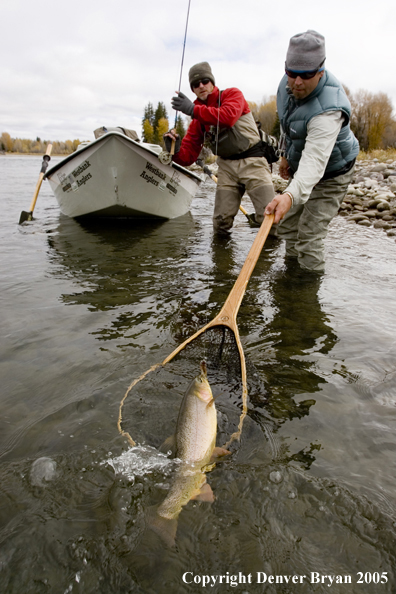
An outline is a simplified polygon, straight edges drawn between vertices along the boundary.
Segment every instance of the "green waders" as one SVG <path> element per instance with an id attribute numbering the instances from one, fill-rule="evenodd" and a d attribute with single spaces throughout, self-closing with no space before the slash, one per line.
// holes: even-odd
<path id="1" fill-rule="evenodd" d="M 319 182 L 313 189 L 311 195 L 305 204 L 293 206 L 278 225 L 277 233 L 278 237 L 286 240 L 286 258 L 297 258 L 299 265 L 305 269 L 321 273 L 324 269 L 324 240 L 327 234 L 329 223 L 337 214 L 353 176 L 354 166 L 350 171 L 337 177 Z"/>

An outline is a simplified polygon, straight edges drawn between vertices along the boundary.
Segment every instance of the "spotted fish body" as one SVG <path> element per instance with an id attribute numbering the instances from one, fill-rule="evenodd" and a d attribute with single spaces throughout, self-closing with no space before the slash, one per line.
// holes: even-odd
<path id="1" fill-rule="evenodd" d="M 200 374 L 192 381 L 184 396 L 179 412 L 174 440 L 175 454 L 182 462 L 176 473 L 175 478 L 164 501 L 159 505 L 151 515 L 150 527 L 158 533 L 169 546 L 174 546 L 177 527 L 177 519 L 183 506 L 187 504 L 191 499 L 198 499 L 206 501 L 214 501 L 214 496 L 210 487 L 206 482 L 205 469 L 210 463 L 215 450 L 217 427 L 216 409 L 210 386 L 207 379 L 206 364 L 202 361 Z M 229 452 L 221 451 L 223 455 Z"/>
<path id="2" fill-rule="evenodd" d="M 215 445 L 217 429 L 217 423 L 216 410 L 211 389 L 207 378 L 206 365 L 203 361 L 201 364 L 201 372 L 191 383 L 182 401 L 177 422 L 175 440 L 176 438 L 176 456 L 182 460 L 190 463 L 201 462 L 207 463 L 211 456 Z"/>

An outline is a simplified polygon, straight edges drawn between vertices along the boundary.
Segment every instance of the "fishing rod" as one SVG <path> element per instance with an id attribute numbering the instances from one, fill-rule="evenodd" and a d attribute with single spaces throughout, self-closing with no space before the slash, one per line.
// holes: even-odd
<path id="1" fill-rule="evenodd" d="M 191 0 L 189 0 L 188 4 L 188 8 L 186 22 L 185 32 L 183 46 L 180 74 L 179 82 L 178 93 L 180 93 L 184 60 L 185 51 L 187 34 L 189 17 L 190 10 Z M 172 155 L 174 154 L 175 146 L 175 140 L 172 140 L 170 152 L 164 151 L 161 152 L 158 157 L 161 163 L 165 164 L 169 164 L 172 159 Z M 176 129 L 178 116 L 178 112 L 176 111 L 175 121 L 174 126 L 175 131 Z"/>
<path id="2" fill-rule="evenodd" d="M 180 93 L 181 86 L 182 76 L 184 61 L 185 50 L 187 34 L 188 25 L 189 17 L 190 10 L 191 0 L 189 0 L 188 7 L 186 22 L 185 32 L 184 39 L 181 64 L 180 73 L 178 92 Z M 176 110 L 175 122 L 175 126 L 174 126 L 176 129 L 177 122 L 178 112 Z"/>

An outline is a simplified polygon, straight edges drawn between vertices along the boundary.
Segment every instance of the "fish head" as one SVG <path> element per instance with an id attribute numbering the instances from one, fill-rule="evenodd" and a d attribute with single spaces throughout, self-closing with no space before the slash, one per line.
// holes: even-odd
<path id="1" fill-rule="evenodd" d="M 214 402 L 213 396 L 210 385 L 207 378 L 207 367 L 205 361 L 201 361 L 200 365 L 201 369 L 200 374 L 194 379 L 195 385 L 194 394 L 201 400 L 207 404 Z"/>

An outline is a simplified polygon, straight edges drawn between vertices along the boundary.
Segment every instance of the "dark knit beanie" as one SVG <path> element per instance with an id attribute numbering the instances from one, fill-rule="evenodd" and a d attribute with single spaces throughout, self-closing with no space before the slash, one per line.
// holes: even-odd
<path id="1" fill-rule="evenodd" d="M 325 52 L 325 38 L 320 34 L 313 30 L 307 30 L 306 32 L 295 35 L 290 40 L 286 58 L 286 69 L 298 72 L 308 71 L 317 69 L 324 61 L 326 57 Z"/>
<path id="2" fill-rule="evenodd" d="M 215 84 L 215 80 L 210 66 L 208 62 L 203 62 L 196 64 L 190 68 L 189 73 L 189 83 L 192 90 L 192 83 L 206 78 L 210 79 L 214 86 Z"/>

